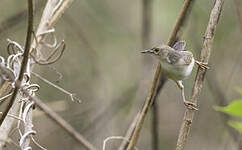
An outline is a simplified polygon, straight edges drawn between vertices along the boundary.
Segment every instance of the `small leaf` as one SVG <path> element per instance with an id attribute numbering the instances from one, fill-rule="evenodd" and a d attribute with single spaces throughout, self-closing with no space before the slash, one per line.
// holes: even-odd
<path id="1" fill-rule="evenodd" d="M 238 93 L 242 94 L 242 88 L 238 87 L 235 87 L 235 89 Z"/>
<path id="2" fill-rule="evenodd" d="M 235 100 L 237 101 L 233 101 L 232 103 L 225 107 L 219 107 L 217 106 L 213 108 L 217 111 L 220 111 L 226 113 L 230 115 L 241 117 L 242 117 L 242 100 Z"/>
<path id="3" fill-rule="evenodd" d="M 239 131 L 241 134 L 242 132 L 242 123 L 241 122 L 233 121 L 229 121 L 228 124 L 232 127 Z"/>

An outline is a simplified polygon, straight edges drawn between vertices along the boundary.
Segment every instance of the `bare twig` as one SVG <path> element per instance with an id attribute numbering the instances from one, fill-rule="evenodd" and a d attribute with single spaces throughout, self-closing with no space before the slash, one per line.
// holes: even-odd
<path id="1" fill-rule="evenodd" d="M 150 107 L 153 103 L 154 96 L 156 95 L 157 86 L 160 80 L 161 68 L 161 64 L 159 63 L 157 67 L 150 91 L 148 95 L 142 108 L 141 114 L 139 118 L 138 119 L 137 124 L 135 128 L 133 136 L 132 135 L 130 143 L 127 149 L 130 150 L 132 150 L 136 144 L 138 139 L 139 135 L 141 129 L 146 115 Z M 174 43 L 177 34 L 180 29 L 182 23 L 187 13 L 189 7 L 192 1 L 193 0 L 186 0 L 184 3 L 182 10 L 177 20 L 176 24 L 168 41 L 168 45 L 172 46 L 171 45 Z"/>
<path id="2" fill-rule="evenodd" d="M 24 74 L 25 71 L 27 66 L 29 53 L 30 51 L 31 42 L 33 27 L 33 7 L 32 0 L 29 0 L 28 3 L 28 24 L 27 35 L 25 43 L 24 53 L 23 54 L 23 58 L 20 71 L 18 78 L 18 81 L 22 82 Z M 2 117 L 0 119 L 0 126 L 1 126 L 3 121 L 7 115 L 7 114 L 12 106 L 14 102 L 16 97 L 19 90 L 20 89 L 16 87 L 14 90 L 13 94 L 8 105 L 6 110 L 3 113 Z"/>
<path id="3" fill-rule="evenodd" d="M 94 148 L 94 146 L 89 143 L 83 136 L 79 134 L 77 130 L 76 130 L 68 123 L 56 113 L 51 110 L 48 106 L 41 102 L 39 99 L 32 97 L 33 98 L 30 98 L 34 100 L 36 105 L 43 111 L 44 111 L 49 118 L 50 118 L 60 126 L 72 136 L 70 137 L 72 137 L 80 143 L 88 150 L 96 150 L 96 148 Z"/>
<path id="4" fill-rule="evenodd" d="M 57 85 L 51 82 L 38 74 L 34 72 L 32 72 L 32 74 L 41 80 L 49 85 L 50 85 L 62 92 L 66 94 L 70 97 L 73 102 L 76 101 L 80 103 L 82 101 L 74 95 L 76 94 L 74 93 L 72 93 Z"/>
<path id="5" fill-rule="evenodd" d="M 203 47 L 201 53 L 200 61 L 205 63 L 209 63 L 208 62 L 210 55 L 213 41 L 215 33 L 217 23 L 218 23 L 222 9 L 223 3 L 225 1 L 221 0 L 216 0 L 214 7 L 211 12 L 210 17 L 207 28 L 205 34 L 204 42 L 203 43 Z M 188 137 L 192 122 L 195 112 L 194 110 L 186 110 L 186 111 L 184 115 L 184 119 L 180 129 L 179 135 L 178 137 L 176 150 L 183 150 L 185 147 L 186 142 Z M 197 104 L 198 98 L 200 94 L 202 86 L 203 81 L 205 76 L 206 70 L 204 70 L 200 68 L 198 68 L 198 69 L 194 85 L 192 93 L 191 101 L 196 104 Z"/>

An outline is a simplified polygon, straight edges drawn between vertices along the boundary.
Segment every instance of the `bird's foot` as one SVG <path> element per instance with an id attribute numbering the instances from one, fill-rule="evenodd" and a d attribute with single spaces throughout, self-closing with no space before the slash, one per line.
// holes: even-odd
<path id="1" fill-rule="evenodd" d="M 207 63 L 202 62 L 198 61 L 195 61 L 195 62 L 200 68 L 205 69 L 210 69 L 210 68 Z"/>
<path id="2" fill-rule="evenodd" d="M 197 112 L 198 108 L 197 105 L 195 103 L 188 101 L 184 101 L 184 105 L 189 109 L 192 110 L 196 110 Z"/>

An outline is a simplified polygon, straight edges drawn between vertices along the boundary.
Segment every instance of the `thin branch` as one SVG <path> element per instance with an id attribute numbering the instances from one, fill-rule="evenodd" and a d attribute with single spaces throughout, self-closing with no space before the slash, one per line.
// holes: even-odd
<path id="1" fill-rule="evenodd" d="M 35 76 L 44 82 L 53 87 L 66 94 L 70 97 L 73 102 L 76 101 L 79 103 L 82 101 L 74 95 L 76 94 L 74 93 L 72 93 L 57 85 L 51 82 L 38 74 L 34 72 L 30 72 L 33 73 L 31 74 Z"/>
<path id="2" fill-rule="evenodd" d="M 203 43 L 203 47 L 201 53 L 200 61 L 206 63 L 208 63 L 211 51 L 213 41 L 215 33 L 217 23 L 218 23 L 222 9 L 223 4 L 224 0 L 216 0 L 216 1 L 210 15 L 210 17 L 207 28 L 205 34 L 204 42 Z M 179 135 L 178 137 L 176 150 L 184 150 L 187 139 L 191 126 L 192 122 L 195 112 L 194 110 L 186 110 L 185 114 L 184 115 L 184 119 L 180 129 Z M 196 104 L 197 104 L 198 98 L 200 94 L 202 88 L 202 84 L 205 77 L 206 70 L 199 68 L 198 69 L 194 85 L 192 93 L 191 101 Z"/>
<path id="3" fill-rule="evenodd" d="M 28 61 L 28 58 L 30 50 L 33 27 L 33 7 L 32 0 L 28 0 L 28 25 L 27 34 L 26 38 L 24 51 L 23 56 L 23 58 L 19 75 L 18 77 L 18 81 L 21 82 L 22 82 L 24 75 L 24 71 L 25 73 L 27 65 Z M 15 87 L 13 94 L 8 105 L 6 109 L 3 113 L 2 117 L 0 119 L 0 126 L 1 126 L 3 121 L 7 115 L 7 114 L 12 106 L 17 96 L 17 94 L 19 90 L 19 88 Z"/>
<path id="4" fill-rule="evenodd" d="M 61 127 L 72 137 L 80 143 L 88 150 L 96 150 L 96 148 L 85 139 L 82 135 L 78 133 L 79 132 L 72 127 L 72 126 L 56 113 L 53 111 L 46 105 L 40 100 L 35 97 L 30 97 L 41 110 L 45 112 L 47 116 L 55 122 Z"/>
<path id="5" fill-rule="evenodd" d="M 127 149 L 129 150 L 133 150 L 137 142 L 142 126 L 145 118 L 149 109 L 153 103 L 153 100 L 156 94 L 158 84 L 160 80 L 161 68 L 161 64 L 159 63 L 156 69 L 155 75 L 152 84 L 152 86 L 148 95 L 142 108 L 141 114 L 139 118 L 138 119 L 137 124 L 132 137 L 131 136 L 131 140 Z M 186 0 L 184 3 L 182 10 L 176 22 L 176 24 L 168 41 L 168 45 L 170 45 L 171 46 L 174 42 L 176 38 L 176 36 L 187 13 L 189 7 L 192 1 L 193 0 Z"/>

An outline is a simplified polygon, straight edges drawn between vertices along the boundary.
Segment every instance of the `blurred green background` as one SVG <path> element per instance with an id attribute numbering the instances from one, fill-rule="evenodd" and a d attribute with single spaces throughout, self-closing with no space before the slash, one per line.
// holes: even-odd
<path id="1" fill-rule="evenodd" d="M 140 53 L 142 49 L 142 0 L 75 0 L 55 26 L 57 41 L 65 40 L 67 47 L 62 58 L 52 66 L 40 66 L 36 65 L 34 71 L 54 83 L 77 95 L 83 102 L 79 104 L 71 101 L 69 97 L 33 76 L 31 82 L 40 84 L 39 98 L 75 127 L 83 136 L 100 149 L 105 138 L 109 136 L 124 136 L 130 124 L 141 107 L 150 88 L 157 62 L 148 56 L 144 56 Z M 230 150 L 237 149 L 238 141 L 235 141 L 227 127 L 222 115 L 214 110 L 213 106 L 221 105 L 221 97 L 228 102 L 241 96 L 233 88 L 242 86 L 242 73 L 241 60 L 242 56 L 241 43 L 242 35 L 239 26 L 239 21 L 233 1 L 225 1 L 222 15 L 218 24 L 209 65 L 211 69 L 208 71 L 199 101 L 199 110 L 196 114 L 186 148 L 188 150 Z M 163 150 L 175 149 L 178 134 L 185 110 L 179 89 L 173 81 L 168 81 L 157 98 L 159 114 L 159 147 Z M 6 57 L 7 38 L 14 40 L 24 45 L 27 26 L 26 13 L 12 20 L 8 19 L 26 11 L 26 1 L 8 0 L 1 0 L 0 5 L 0 55 Z M 151 35 L 150 44 L 147 48 L 167 42 L 184 1 L 180 0 L 152 0 Z M 194 53 L 195 58 L 199 59 L 203 38 L 214 1 L 208 0 L 194 1 L 190 14 L 182 29 L 183 33 L 180 38 L 188 43 L 186 48 Z M 42 146 L 52 150 L 77 150 L 84 149 L 64 131 L 38 110 L 34 110 L 34 128 L 37 132 L 36 138 Z M 137 147 L 141 150 L 152 150 L 151 112 L 145 121 Z M 35 27 L 36 30 L 46 1 L 36 0 Z M 186 97 L 190 96 L 196 72 L 196 67 L 191 76 L 185 82 Z M 113 141 L 108 143 L 107 149 L 116 150 L 121 141 Z M 53 67 L 64 76 L 57 83 L 56 81 L 59 77 Z M 7 148 L 16 149 L 11 143 Z M 238 7 L 242 7 L 242 1 Z"/>

